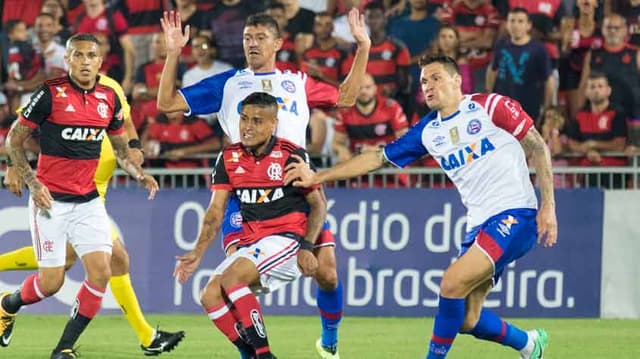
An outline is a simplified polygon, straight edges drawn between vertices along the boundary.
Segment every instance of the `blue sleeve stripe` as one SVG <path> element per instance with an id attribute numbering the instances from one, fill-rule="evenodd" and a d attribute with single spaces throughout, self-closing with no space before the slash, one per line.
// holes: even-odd
<path id="1" fill-rule="evenodd" d="M 403 168 L 404 167 L 395 162 L 390 159 L 386 152 L 386 147 L 382 149 L 383 153 L 383 154 L 386 160 L 386 161 L 390 163 L 396 167 L 401 168 Z"/>
<path id="2" fill-rule="evenodd" d="M 207 114 L 217 112 L 220 110 L 225 92 L 225 88 L 227 81 L 237 73 L 237 70 L 233 69 L 203 79 L 197 83 L 179 90 L 189 108 L 188 114 Z"/>
<path id="3" fill-rule="evenodd" d="M 188 109 L 184 113 L 185 116 L 189 116 L 192 114 L 191 105 L 190 105 L 188 100 L 184 94 L 183 95 L 182 89 L 178 89 L 178 93 L 182 96 L 184 100 L 187 105 Z"/>

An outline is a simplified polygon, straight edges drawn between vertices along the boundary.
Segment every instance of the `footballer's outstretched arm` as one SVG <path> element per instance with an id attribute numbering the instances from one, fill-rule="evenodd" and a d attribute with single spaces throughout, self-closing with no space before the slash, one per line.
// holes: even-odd
<path id="1" fill-rule="evenodd" d="M 297 187 L 308 187 L 325 182 L 346 179 L 366 174 L 383 166 L 386 160 L 382 148 L 379 148 L 375 151 L 364 152 L 346 161 L 326 170 L 317 173 L 313 172 L 307 163 L 297 155 L 293 155 L 297 160 L 286 166 L 285 184 L 292 184 Z"/>
<path id="2" fill-rule="evenodd" d="M 188 111 L 188 106 L 184 98 L 180 95 L 176 89 L 176 82 L 179 60 L 182 49 L 189 40 L 190 28 L 188 24 L 183 32 L 181 26 L 181 19 L 179 13 L 174 11 L 166 12 L 161 20 L 161 25 L 166 41 L 166 56 L 158 87 L 157 102 L 157 106 L 158 110 L 166 113 L 182 111 Z"/>
<path id="3" fill-rule="evenodd" d="M 180 283 L 184 283 L 198 267 L 201 259 L 215 239 L 219 231 L 230 194 L 230 192 L 222 189 L 215 189 L 212 193 L 210 202 L 206 212 L 200 232 L 195 246 L 193 250 L 181 256 L 177 256 L 178 263 L 174 271 L 174 275 Z"/>
<path id="4" fill-rule="evenodd" d="M 366 69 L 371 45 L 371 41 L 367 33 L 365 24 L 364 15 L 361 15 L 357 9 L 353 7 L 348 14 L 348 21 L 351 32 L 357 43 L 358 47 L 349 74 L 339 86 L 339 96 L 337 102 L 337 107 L 348 107 L 353 106 L 361 85 Z"/>

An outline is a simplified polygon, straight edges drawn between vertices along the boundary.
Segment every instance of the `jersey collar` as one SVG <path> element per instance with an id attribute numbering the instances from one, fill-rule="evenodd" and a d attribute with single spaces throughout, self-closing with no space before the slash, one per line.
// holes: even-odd
<path id="1" fill-rule="evenodd" d="M 254 151 L 244 146 L 242 146 L 243 149 L 252 156 L 256 159 L 260 159 L 270 154 L 274 147 L 277 139 L 275 135 L 272 135 L 267 144 L 262 154 L 258 154 L 254 153 Z"/>
<path id="2" fill-rule="evenodd" d="M 80 87 L 71 79 L 70 75 L 67 75 L 67 78 L 72 88 L 82 93 L 90 93 L 94 91 L 99 81 L 100 77 L 99 75 L 96 76 L 96 80 L 93 87 L 90 89 L 85 89 Z"/>
<path id="3" fill-rule="evenodd" d="M 277 69 L 273 70 L 275 71 L 263 72 L 255 72 L 248 67 L 247 66 L 246 71 L 250 72 L 255 76 L 264 76 L 273 75 L 281 72 Z"/>

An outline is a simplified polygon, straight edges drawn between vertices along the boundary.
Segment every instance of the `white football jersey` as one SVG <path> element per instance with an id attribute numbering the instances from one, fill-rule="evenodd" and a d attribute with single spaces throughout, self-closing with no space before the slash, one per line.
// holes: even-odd
<path id="1" fill-rule="evenodd" d="M 223 130 L 232 143 L 240 142 L 239 126 L 240 114 L 240 103 L 250 94 L 256 92 L 265 92 L 275 96 L 279 107 L 276 135 L 304 148 L 306 144 L 306 129 L 309 122 L 310 107 L 332 107 L 336 105 L 338 97 L 338 89 L 326 83 L 315 81 L 304 73 L 275 70 L 267 73 L 256 73 L 248 69 L 238 70 L 233 69 L 204 79 L 196 84 L 179 90 L 189 107 L 188 115 L 192 114 L 197 115 L 217 112 L 218 120 Z"/>
<path id="2" fill-rule="evenodd" d="M 481 224 L 490 217 L 508 209 L 529 208 L 537 208 L 536 196 L 530 179 L 524 151 L 519 142 L 533 125 L 533 121 L 516 100 L 496 94 L 476 94 L 465 96 L 455 113 L 445 118 L 435 111 L 428 114 L 402 137 L 386 146 L 384 152 L 386 159 L 401 168 L 428 154 L 435 158 L 459 191 L 463 203 L 467 209 L 467 228 L 470 229 Z"/>

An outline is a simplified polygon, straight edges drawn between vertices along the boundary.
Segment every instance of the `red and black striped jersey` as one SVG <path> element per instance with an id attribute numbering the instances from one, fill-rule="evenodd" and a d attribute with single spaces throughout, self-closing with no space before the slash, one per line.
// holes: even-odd
<path id="1" fill-rule="evenodd" d="M 149 139 L 158 141 L 160 144 L 160 153 L 192 146 L 200 144 L 216 136 L 213 131 L 206 121 L 196 116 L 188 116 L 179 121 L 169 121 L 166 116 L 163 114 L 156 117 L 156 121 L 148 125 L 148 133 Z M 165 168 L 196 168 L 203 162 L 200 160 L 191 160 L 186 159 L 175 161 L 165 161 Z"/>
<path id="2" fill-rule="evenodd" d="M 476 34 L 480 33 L 486 29 L 491 29 L 498 30 L 500 23 L 498 11 L 490 2 L 485 2 L 474 8 L 471 8 L 463 1 L 453 3 L 450 7 L 443 10 L 441 21 L 451 23 L 462 33 Z M 490 49 L 474 48 L 470 49 L 463 49 L 466 54 L 470 64 L 474 69 L 486 65 L 491 61 L 491 53 Z"/>
<path id="3" fill-rule="evenodd" d="M 255 242 L 267 236 L 275 234 L 287 234 L 302 238 L 306 232 L 306 213 L 309 206 L 304 196 L 319 187 L 307 189 L 284 185 L 284 168 L 292 161 L 291 154 L 297 154 L 309 163 L 309 157 L 304 149 L 282 138 L 272 137 L 264 153 L 257 156 L 238 143 L 227 146 L 218 157 L 212 177 L 212 190 L 225 190 L 233 193 L 240 200 L 240 208 L 243 221 L 243 237 L 239 243 L 243 245 Z"/>
<path id="4" fill-rule="evenodd" d="M 385 93 L 392 93 L 397 89 L 398 83 L 397 71 L 399 67 L 408 67 L 410 63 L 410 54 L 406 46 L 399 41 L 388 36 L 384 41 L 378 44 L 372 44 L 370 49 L 369 60 L 367 64 L 367 72 L 373 76 L 376 84 L 381 88 L 389 91 Z"/>
<path id="5" fill-rule="evenodd" d="M 325 76 L 336 81 L 341 81 L 349 73 L 353 60 L 353 56 L 348 52 L 340 48 L 336 45 L 327 50 L 320 49 L 316 43 L 314 46 L 306 50 L 303 55 L 303 60 L 301 64 L 301 71 L 308 73 L 308 69 L 306 62 L 314 63 L 318 65 Z"/>
<path id="6" fill-rule="evenodd" d="M 47 81 L 34 92 L 29 102 L 19 116 L 20 123 L 34 129 L 39 127 L 41 151 L 39 155 L 37 177 L 50 191 L 55 200 L 70 202 L 86 202 L 98 196 L 96 189 L 94 178 L 100 155 L 102 141 L 107 134 L 119 134 L 124 133 L 122 107 L 117 95 L 112 88 L 97 82 L 93 89 L 86 90 L 79 87 L 66 76 Z"/>
<path id="7" fill-rule="evenodd" d="M 588 140 L 603 141 L 610 141 L 619 138 L 626 138 L 627 134 L 627 125 L 624 113 L 617 105 L 611 105 L 603 111 L 598 113 L 593 112 L 588 104 L 575 114 L 575 121 L 570 121 L 567 127 L 566 132 L 567 136 L 577 141 L 583 142 Z M 611 157 L 603 156 L 599 165 L 606 166 L 623 166 L 627 165 L 627 159 L 623 157 Z M 586 166 L 591 165 L 590 160 L 583 158 L 576 164 Z"/>
<path id="8" fill-rule="evenodd" d="M 349 145 L 350 149 L 353 153 L 357 153 L 365 145 L 373 146 L 384 145 L 391 142 L 396 139 L 395 132 L 409 127 L 409 124 L 401 106 L 394 100 L 383 96 L 377 96 L 375 109 L 371 114 L 367 115 L 362 114 L 356 106 L 338 110 L 334 126 L 335 130 L 342 133 L 346 133 L 349 139 Z"/>
<path id="9" fill-rule="evenodd" d="M 276 66 L 279 70 L 283 71 L 288 70 L 294 73 L 299 70 L 296 57 L 295 48 L 295 44 L 287 34 L 283 38 L 283 44 L 281 48 L 276 55 Z"/>
<path id="10" fill-rule="evenodd" d="M 128 34 L 149 34 L 161 31 L 158 19 L 161 18 L 164 10 L 168 9 L 167 0 L 126 0 L 120 3 L 126 16 L 129 27 Z"/>

